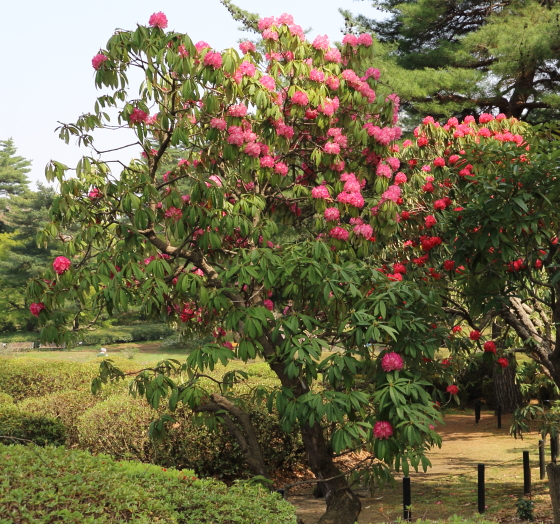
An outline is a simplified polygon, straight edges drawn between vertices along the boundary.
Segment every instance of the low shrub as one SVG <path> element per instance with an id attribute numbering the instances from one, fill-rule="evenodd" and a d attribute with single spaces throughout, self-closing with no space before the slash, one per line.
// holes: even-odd
<path id="1" fill-rule="evenodd" d="M 144 400 L 135 399 L 126 393 L 118 393 L 96 404 L 79 416 L 75 427 L 78 434 L 78 444 L 81 449 L 86 449 L 94 453 L 106 453 L 118 459 L 129 458 L 170 467 L 194 469 L 200 476 L 215 476 L 230 479 L 251 475 L 244 465 L 244 458 L 237 444 L 228 431 L 222 428 L 213 432 L 201 422 L 203 418 L 195 416 L 188 408 L 179 407 L 173 415 L 176 422 L 169 424 L 167 438 L 157 445 L 148 438 L 148 429 L 151 421 L 159 416 Z M 284 434 L 276 416 L 271 416 L 262 409 L 253 407 L 251 413 L 265 456 L 265 460 L 271 471 L 292 466 L 302 459 L 303 449 L 298 433 Z"/>
<path id="2" fill-rule="evenodd" d="M 101 328 L 95 331 L 90 332 L 83 338 L 83 345 L 107 345 L 119 343 L 160 340 L 173 334 L 174 330 L 164 324 L 153 324 L 144 323 L 125 326 L 116 326 L 105 328 Z"/>
<path id="3" fill-rule="evenodd" d="M 295 507 L 261 487 L 238 484 L 229 488 L 219 481 L 195 479 L 192 471 L 168 470 L 135 462 L 118 463 L 103 455 L 93 456 L 87 452 L 57 448 L 40 449 L 41 460 L 26 446 L 8 447 L 0 445 L 2 464 L 0 471 L 0 514 L 9 522 L 31 522 L 43 524 L 59 521 L 69 524 L 129 522 L 135 524 L 148 524 L 156 521 L 161 524 L 296 524 Z"/>
<path id="4" fill-rule="evenodd" d="M 57 419 L 40 415 L 36 415 L 22 411 L 15 405 L 10 404 L 0 405 L 0 437 L 12 437 L 15 439 L 23 439 L 31 441 L 38 445 L 43 446 L 50 444 L 55 445 L 61 445 L 65 443 L 66 435 L 66 427 Z M 0 441 L 8 444 L 12 444 L 18 441 L 7 438 L 0 438 Z"/>
<path id="5" fill-rule="evenodd" d="M 12 404 L 14 401 L 13 397 L 10 395 L 6 393 L 0 392 L 0 404 Z"/>
<path id="6" fill-rule="evenodd" d="M 78 420 L 87 410 L 118 392 L 122 394 L 127 387 L 123 382 L 107 387 L 99 394 L 94 396 L 89 389 L 59 391 L 48 394 L 41 397 L 34 397 L 26 399 L 19 403 L 18 407 L 22 410 L 35 415 L 40 415 L 55 418 L 64 424 L 66 431 L 66 446 L 76 446 L 79 442 Z"/>

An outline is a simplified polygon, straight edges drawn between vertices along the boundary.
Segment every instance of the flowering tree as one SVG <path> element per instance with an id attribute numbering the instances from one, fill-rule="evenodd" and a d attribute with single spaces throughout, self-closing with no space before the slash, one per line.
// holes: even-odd
<path id="1" fill-rule="evenodd" d="M 334 454 L 349 449 L 366 448 L 372 455 L 357 472 L 365 481 L 386 478 L 391 470 L 430 465 L 423 452 L 440 441 L 431 422 L 439 419 L 426 372 L 445 330 L 433 324 L 439 310 L 437 294 L 413 281 L 402 281 L 379 270 L 377 261 L 398 229 L 397 207 L 402 195 L 395 174 L 400 162 L 392 155 L 401 133 L 396 124 L 399 98 L 379 94 L 378 71 L 370 67 L 373 59 L 370 35 L 346 36 L 340 48 L 332 47 L 325 35 L 308 42 L 289 14 L 258 21 L 266 52 L 262 57 L 250 41 L 240 44 L 241 54 L 232 48 L 218 53 L 203 41 L 193 44 L 187 35 L 169 31 L 164 13 L 154 13 L 147 27 L 117 32 L 93 59 L 96 86 L 109 92 L 98 97 L 94 111 L 61 128 L 61 135 L 94 147 L 92 131 L 102 127 L 133 134 L 142 156 L 126 165 L 111 162 L 108 152 L 82 158 L 71 177 L 67 166 L 53 161 L 46 174 L 60 183 L 61 194 L 52 207 L 52 222 L 39 237 L 42 243 L 56 236 L 59 227 L 80 222 L 84 227 L 65 243 L 65 253 L 54 261 L 52 274 L 31 283 L 32 311 L 40 319 L 43 340 L 69 341 L 80 333 L 62 306 L 69 299 L 83 303 L 81 314 L 125 310 L 130 304 L 141 305 L 146 313 L 167 320 L 185 331 L 213 332 L 214 341 L 192 352 L 184 364 L 169 360 L 134 377 L 133 388 L 156 408 L 164 397 L 173 411 L 180 401 L 200 413 L 215 415 L 233 433 L 255 475 L 268 475 L 250 420 L 231 387 L 241 374 L 229 371 L 214 391 L 205 389 L 199 379 L 206 369 L 233 359 L 262 358 L 278 376 L 278 388 L 257 388 L 254 395 L 278 411 L 285 430 L 300 426 L 310 468 L 324 487 L 328 509 L 321 522 L 354 523 L 361 505 L 333 461 Z M 145 76 L 137 99 L 129 94 L 127 73 L 138 68 Z M 94 387 L 123 374 L 106 359 Z M 160 172 L 172 148 L 183 156 L 170 171 Z M 117 112 L 117 124 L 109 124 L 109 111 Z M 224 341 L 225 334 L 232 333 L 237 345 Z M 165 419 L 151 428 L 161 433 Z"/>

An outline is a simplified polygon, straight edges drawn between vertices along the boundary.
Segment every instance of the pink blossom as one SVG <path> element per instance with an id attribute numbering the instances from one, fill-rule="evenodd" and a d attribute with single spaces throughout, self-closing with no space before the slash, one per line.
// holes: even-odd
<path id="1" fill-rule="evenodd" d="M 395 184 L 400 185 L 401 185 L 407 182 L 407 178 L 405 174 L 401 172 L 398 172 L 395 176 L 394 180 Z"/>
<path id="2" fill-rule="evenodd" d="M 258 27 L 259 31 L 262 31 L 274 25 L 276 25 L 276 21 L 275 17 L 265 17 L 267 18 L 260 19 L 258 22 Z"/>
<path id="3" fill-rule="evenodd" d="M 301 41 L 305 40 L 305 35 L 303 29 L 300 25 L 294 24 L 292 24 L 288 26 L 291 34 L 300 38 Z"/>
<path id="4" fill-rule="evenodd" d="M 147 113 L 135 107 L 129 117 L 130 122 L 135 123 L 145 122 L 148 117 Z"/>
<path id="5" fill-rule="evenodd" d="M 245 75 L 252 77 L 255 75 L 256 69 L 255 65 L 252 63 L 247 61 L 243 61 L 240 65 L 238 69 Z"/>
<path id="6" fill-rule="evenodd" d="M 187 195 L 182 195 L 181 198 L 184 204 L 189 203 L 191 198 L 189 194 L 185 194 Z"/>
<path id="7" fill-rule="evenodd" d="M 377 81 L 380 77 L 380 72 L 378 69 L 374 68 L 368 68 L 365 73 L 365 75 L 363 79 L 367 80 L 368 78 L 372 77 Z"/>
<path id="8" fill-rule="evenodd" d="M 222 65 L 222 57 L 220 53 L 216 53 L 209 51 L 204 57 L 204 65 L 209 66 L 211 66 L 215 69 L 219 69 Z"/>
<path id="9" fill-rule="evenodd" d="M 279 162 L 275 164 L 274 169 L 275 172 L 283 176 L 285 176 L 288 172 L 288 167 L 285 163 L 281 162 Z"/>
<path id="10" fill-rule="evenodd" d="M 241 104 L 236 104 L 238 105 L 233 105 L 229 107 L 228 113 L 230 116 L 237 117 L 244 117 L 247 113 L 247 108 L 245 105 Z"/>
<path id="11" fill-rule="evenodd" d="M 210 123 L 210 127 L 223 131 L 227 128 L 227 123 L 225 119 L 221 118 L 212 118 Z"/>
<path id="12" fill-rule="evenodd" d="M 53 263 L 53 267 L 56 273 L 60 275 L 64 273 L 69 269 L 71 265 L 71 261 L 67 258 L 63 256 L 60 256 L 56 257 Z"/>
<path id="13" fill-rule="evenodd" d="M 331 76 L 327 78 L 325 82 L 328 87 L 332 90 L 336 90 L 339 88 L 340 82 L 337 76 Z"/>
<path id="14" fill-rule="evenodd" d="M 264 307 L 270 311 L 272 311 L 274 307 L 274 306 L 273 302 L 269 299 L 265 299 L 263 302 Z"/>
<path id="15" fill-rule="evenodd" d="M 293 16 L 291 14 L 283 13 L 276 21 L 276 25 L 280 25 L 284 24 L 289 26 L 293 24 L 294 22 Z"/>
<path id="16" fill-rule="evenodd" d="M 265 29 L 262 35 L 263 39 L 277 41 L 279 37 L 278 33 L 276 31 L 269 29 Z"/>
<path id="17" fill-rule="evenodd" d="M 397 185 L 392 185 L 388 187 L 388 188 L 382 195 L 382 201 L 386 201 L 387 200 L 391 201 L 395 203 L 397 202 L 401 195 L 401 190 L 399 186 Z"/>
<path id="18" fill-rule="evenodd" d="M 340 153 L 340 148 L 339 144 L 331 142 L 327 142 L 324 146 L 324 149 L 327 154 L 333 154 L 335 155 Z"/>
<path id="19" fill-rule="evenodd" d="M 260 165 L 261 167 L 270 168 L 274 167 L 274 158 L 268 155 L 264 156 L 260 159 Z"/>
<path id="20" fill-rule="evenodd" d="M 459 389 L 456 385 L 449 385 L 446 390 L 449 393 L 455 395 L 458 393 Z"/>
<path id="21" fill-rule="evenodd" d="M 102 193 L 99 189 L 94 187 L 88 194 L 88 198 L 91 200 L 94 200 L 102 197 L 103 196 Z"/>
<path id="22" fill-rule="evenodd" d="M 281 123 L 276 128 L 277 135 L 286 137 L 287 139 L 291 139 L 294 135 L 294 130 L 291 126 Z"/>
<path id="23" fill-rule="evenodd" d="M 337 201 L 344 204 L 350 205 L 354 207 L 360 208 L 364 206 L 365 202 L 361 193 L 355 192 L 341 192 L 337 197 Z"/>
<path id="24" fill-rule="evenodd" d="M 345 229 L 339 226 L 336 226 L 329 231 L 329 236 L 332 238 L 340 240 L 347 241 L 349 236 L 349 232 Z"/>
<path id="25" fill-rule="evenodd" d="M 479 118 L 479 123 L 482 124 L 489 122 L 494 120 L 494 119 L 493 115 L 485 113 L 482 113 Z"/>
<path id="26" fill-rule="evenodd" d="M 314 40 L 312 44 L 315 49 L 327 51 L 329 48 L 329 39 L 327 35 L 318 35 Z"/>
<path id="27" fill-rule="evenodd" d="M 92 65 L 95 70 L 99 70 L 108 59 L 108 57 L 100 53 L 95 55 L 92 59 Z"/>
<path id="28" fill-rule="evenodd" d="M 340 51 L 336 48 L 331 48 L 333 49 L 329 49 L 325 55 L 325 61 L 329 62 L 340 63 L 342 62 L 342 57 Z"/>
<path id="29" fill-rule="evenodd" d="M 259 157 L 261 148 L 259 144 L 252 142 L 253 143 L 248 143 L 245 145 L 244 152 L 248 155 L 256 158 Z"/>
<path id="30" fill-rule="evenodd" d="M 177 222 L 178 221 L 182 218 L 182 211 L 179 209 L 175 207 L 169 207 L 165 212 L 165 216 L 166 218 L 170 218 Z"/>
<path id="31" fill-rule="evenodd" d="M 324 212 L 324 218 L 328 221 L 338 221 L 340 217 L 340 213 L 339 209 L 334 207 L 329 207 L 331 208 L 327 208 Z"/>
<path id="32" fill-rule="evenodd" d="M 166 16 L 163 12 L 158 12 L 152 14 L 149 19 L 149 25 L 153 27 L 157 27 L 163 29 L 167 28 L 168 26 L 168 20 Z"/>
<path id="33" fill-rule="evenodd" d="M 254 52 L 256 51 L 256 47 L 253 42 L 249 41 L 244 41 L 239 44 L 239 47 L 243 54 L 247 54 L 249 52 Z"/>
<path id="34" fill-rule="evenodd" d="M 297 105 L 304 106 L 308 105 L 309 101 L 307 94 L 301 91 L 297 91 L 292 95 L 291 99 L 292 103 Z"/>
<path id="35" fill-rule="evenodd" d="M 393 171 L 396 171 L 400 166 L 400 160 L 397 158 L 393 157 L 389 157 L 385 159 L 385 162 L 390 166 Z"/>
<path id="36" fill-rule="evenodd" d="M 389 352 L 384 355 L 381 361 L 381 366 L 383 371 L 387 372 L 394 371 L 398 371 L 402 370 L 404 363 L 402 357 L 398 353 L 394 352 Z"/>
<path id="37" fill-rule="evenodd" d="M 372 37 L 370 34 L 364 33 L 365 34 L 361 34 L 358 38 L 358 44 L 362 45 L 366 47 L 370 47 L 372 45 L 373 41 Z"/>
<path id="38" fill-rule="evenodd" d="M 357 236 L 361 236 L 367 239 L 371 238 L 373 235 L 373 228 L 368 224 L 359 224 L 354 227 L 353 231 L 356 235 Z"/>
<path id="39" fill-rule="evenodd" d="M 41 302 L 37 303 L 34 303 L 30 304 L 29 309 L 32 315 L 39 317 L 40 313 L 44 308 L 45 310 L 45 305 Z"/>
<path id="40" fill-rule="evenodd" d="M 324 82 L 325 78 L 324 72 L 323 72 L 315 68 L 310 71 L 309 78 L 314 81 L 320 82 Z"/>
<path id="41" fill-rule="evenodd" d="M 275 81 L 273 77 L 267 75 L 263 75 L 259 80 L 262 86 L 271 91 L 275 89 Z"/>
<path id="42" fill-rule="evenodd" d="M 342 72 L 342 77 L 347 81 L 351 83 L 355 83 L 360 81 L 360 79 L 356 73 L 352 70 L 351 69 L 347 69 Z"/>
<path id="43" fill-rule="evenodd" d="M 343 38 L 342 43 L 345 44 L 355 47 L 358 45 L 358 38 L 354 35 L 350 34 L 346 34 Z"/>
<path id="44" fill-rule="evenodd" d="M 195 44 L 195 47 L 198 53 L 200 53 L 203 49 L 212 47 L 209 44 L 204 41 L 200 41 Z"/>
<path id="45" fill-rule="evenodd" d="M 311 196 L 316 199 L 330 199 L 330 195 L 328 190 L 325 186 L 321 185 L 320 186 L 314 187 L 311 192 Z"/>
<path id="46" fill-rule="evenodd" d="M 386 421 L 379 421 L 375 423 L 373 430 L 374 437 L 380 439 L 389 439 L 393 434 L 393 429 L 390 423 Z"/>
<path id="47" fill-rule="evenodd" d="M 186 48 L 182 43 L 181 45 L 179 45 L 177 50 L 179 55 L 184 58 L 189 56 L 189 54 Z"/>
<path id="48" fill-rule="evenodd" d="M 218 187 L 222 187 L 223 185 L 222 180 L 219 176 L 215 175 L 211 175 L 208 179 L 211 181 L 213 181 Z"/>
<path id="49" fill-rule="evenodd" d="M 377 165 L 376 171 L 376 175 L 380 177 L 382 177 L 391 178 L 392 174 L 391 168 L 388 165 L 381 163 Z"/>
<path id="50" fill-rule="evenodd" d="M 339 105 L 339 100 L 337 96 L 332 99 L 326 97 L 323 103 L 319 105 L 317 109 L 322 113 L 328 116 L 332 116 L 338 109 Z"/>

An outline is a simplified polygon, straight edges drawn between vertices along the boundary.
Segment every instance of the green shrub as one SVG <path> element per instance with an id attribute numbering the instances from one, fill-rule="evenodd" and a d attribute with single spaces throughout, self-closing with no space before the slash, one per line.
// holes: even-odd
<path id="1" fill-rule="evenodd" d="M 76 426 L 80 448 L 88 450 L 93 453 L 106 453 L 117 459 L 131 458 L 146 462 L 151 462 L 154 456 L 153 447 L 148 437 L 148 428 L 152 420 L 157 415 L 144 400 L 132 398 L 128 393 L 121 393 L 109 397 L 105 400 L 94 405 L 79 416 Z"/>
<path id="2" fill-rule="evenodd" d="M 49 444 L 60 445 L 64 444 L 66 436 L 66 429 L 62 423 L 54 418 L 31 414 L 21 410 L 15 405 L 5 404 L 0 406 L 0 435 L 4 437 L 11 437 L 28 440 L 42 446 Z M 2 437 L 0 440 L 5 443 L 12 443 L 16 442 Z"/>
<path id="3" fill-rule="evenodd" d="M 12 404 L 14 401 L 13 397 L 10 395 L 6 393 L 2 392 L 0 392 L 0 404 Z"/>
<path id="4" fill-rule="evenodd" d="M 123 393 L 127 386 L 123 382 L 107 387 L 99 394 L 94 396 L 89 389 L 59 391 L 51 393 L 41 397 L 35 397 L 26 399 L 19 403 L 18 407 L 22 410 L 35 415 L 41 415 L 51 417 L 61 421 L 66 428 L 66 446 L 73 446 L 79 443 L 78 421 L 80 416 L 97 404 L 105 400 L 116 392 Z"/>
<path id="5" fill-rule="evenodd" d="M 173 334 L 174 330 L 164 324 L 153 324 L 144 323 L 140 324 L 135 324 L 127 326 L 116 326 L 105 328 L 101 328 L 86 335 L 83 340 L 84 345 L 107 345 L 119 343 L 160 340 Z"/>
<path id="6" fill-rule="evenodd" d="M 0 513 L 7 522 L 31 522 L 42 524 L 61 521 L 67 524 L 111 524 L 119 522 L 146 524 L 157 522 L 161 524 L 248 524 L 296 524 L 295 508 L 285 501 L 257 486 L 235 485 L 229 488 L 217 481 L 194 479 L 191 471 L 166 470 L 159 467 L 132 462 L 117 463 L 103 455 L 93 456 L 85 452 L 60 448 L 46 448 L 40 451 L 42 461 L 26 446 L 8 447 L 0 445 L 2 464 L 0 468 Z"/>

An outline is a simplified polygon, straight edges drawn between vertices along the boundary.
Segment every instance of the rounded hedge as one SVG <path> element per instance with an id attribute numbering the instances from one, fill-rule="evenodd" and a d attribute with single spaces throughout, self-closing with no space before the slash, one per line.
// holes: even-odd
<path id="1" fill-rule="evenodd" d="M 25 446 L 5 446 L 0 444 L 0 514 L 8 522 L 31 522 L 43 524 L 59 521 L 69 524 L 109 524 L 125 522 L 136 524 L 160 523 L 167 524 L 296 524 L 295 508 L 278 496 L 259 486 L 236 484 L 229 488 L 222 483 L 211 479 L 201 480 L 195 478 L 192 471 L 182 471 L 126 461 L 119 463 L 104 455 L 93 456 L 87 452 L 57 448 L 46 448 L 35 450 Z"/>

